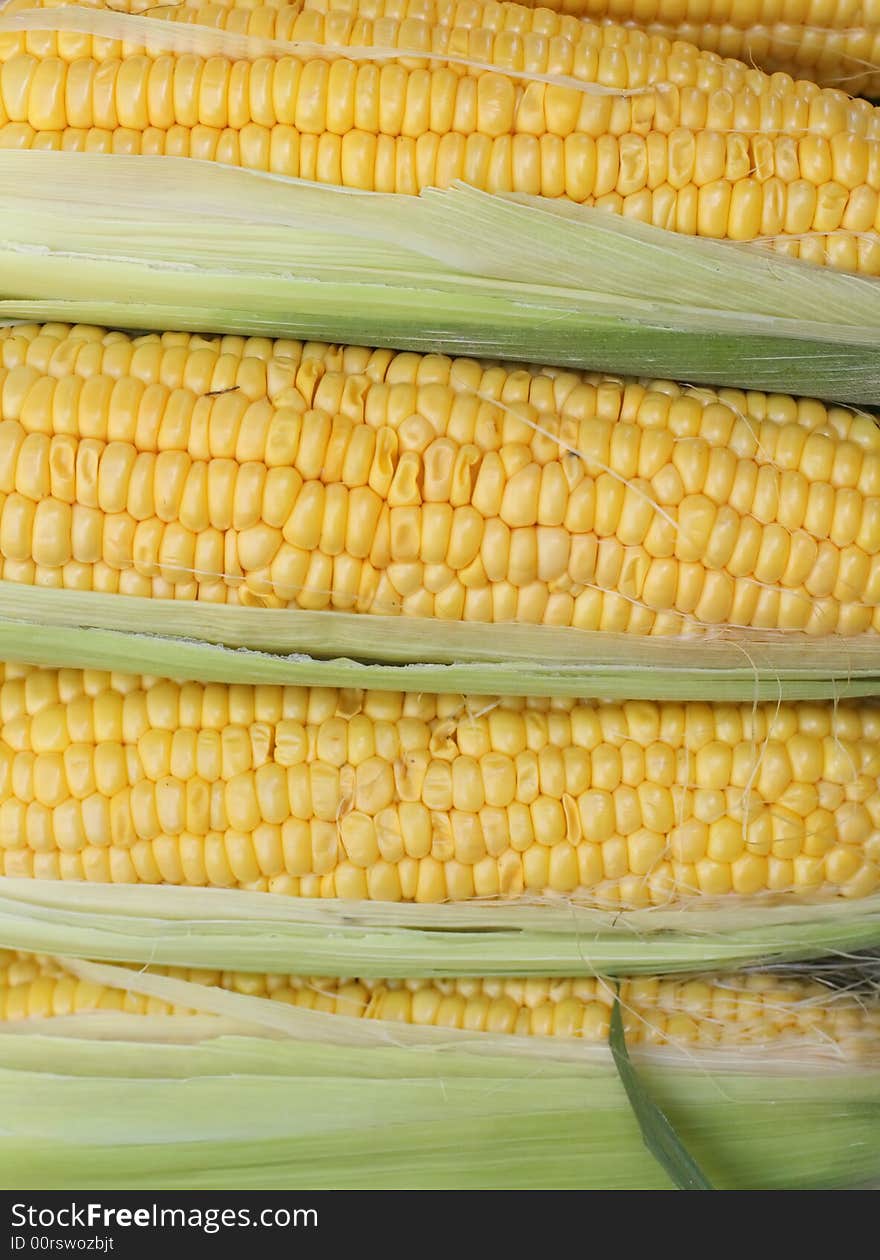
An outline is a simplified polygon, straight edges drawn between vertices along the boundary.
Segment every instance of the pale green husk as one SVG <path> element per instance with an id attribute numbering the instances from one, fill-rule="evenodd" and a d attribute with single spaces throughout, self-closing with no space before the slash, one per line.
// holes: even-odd
<path id="1" fill-rule="evenodd" d="M 217 1012 L 203 1017 L 88 1015 L 16 1025 L 0 1035 L 0 1176 L 6 1188 L 300 1188 L 670 1188 L 666 1176 L 648 1153 L 606 1048 L 558 1040 L 468 1033 L 330 1016 L 173 980 L 102 967 L 79 966 L 82 975 Z M 822 1058 L 782 1045 L 757 1055 L 654 1050 L 635 1055 L 642 1080 L 688 1147 L 718 1188 L 831 1188 L 864 1183 L 880 1177 L 880 1070 L 875 1059 Z"/>
<path id="2" fill-rule="evenodd" d="M 415 196 L 363 193 L 185 159 L 34 151 L 0 153 L 0 317 L 84 321 L 138 328 L 171 328 L 280 335 L 508 358 L 820 396 L 870 405 L 880 399 L 880 284 L 876 279 L 832 272 L 755 247 L 686 237 L 587 207 L 532 197 L 487 194 L 462 186 Z M 152 22 L 153 38 L 181 38 L 169 24 Z M 217 42 L 217 33 L 194 28 L 185 38 Z M 0 27 L 13 30 L 24 19 L 12 14 Z M 53 9 L 38 20 L 51 26 Z"/>
<path id="3" fill-rule="evenodd" d="M 270 609 L 49 589 L 0 581 L 0 659 L 47 666 L 114 669 L 209 681 L 337 686 L 486 695 L 580 696 L 601 699 L 678 699 L 743 701 L 866 697 L 880 695 L 880 635 L 812 637 L 788 632 L 725 631 L 692 638 L 648 637 L 519 624 L 490 624 L 289 609 Z"/>
<path id="4" fill-rule="evenodd" d="M 832 953 L 848 959 L 880 945 L 880 894 L 858 901 L 841 900 L 806 902 L 797 898 L 702 899 L 676 907 L 613 913 L 575 905 L 564 898 L 426 905 L 297 898 L 236 890 L 137 885 L 112 885 L 0 877 L 0 946 L 103 960 L 288 973 L 374 977 L 522 975 L 616 975 L 736 969 L 745 965 L 811 958 Z"/>

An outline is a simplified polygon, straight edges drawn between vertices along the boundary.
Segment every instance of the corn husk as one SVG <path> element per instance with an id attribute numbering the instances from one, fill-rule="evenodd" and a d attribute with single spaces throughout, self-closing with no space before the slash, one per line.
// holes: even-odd
<path id="1" fill-rule="evenodd" d="M 798 632 L 721 630 L 698 637 L 648 637 L 527 624 L 456 622 L 424 618 L 220 605 L 28 586 L 0 580 L 0 659 L 50 667 L 101 668 L 130 672 L 134 662 L 141 672 L 204 681 L 328 686 L 478 695 L 572 696 L 599 699 L 661 699 L 739 701 L 860 698 L 880 695 L 880 634 L 808 636 Z"/>
<path id="2" fill-rule="evenodd" d="M 724 970 L 833 954 L 849 959 L 880 946 L 880 894 L 861 899 L 810 900 L 781 896 L 699 898 L 673 906 L 620 912 L 581 906 L 563 897 L 428 905 L 299 898 L 239 890 L 140 885 L 116 885 L 0 877 L 0 942 L 5 947 L 91 959 L 266 972 L 396 978 L 411 976 L 621 975 Z"/>
<path id="3" fill-rule="evenodd" d="M 4 1135 L 0 1145 L 0 1175 L 6 1188 L 200 1189 L 433 1188 L 670 1188 L 668 1177 L 649 1154 L 607 1048 L 570 1041 L 414 1027 L 319 1013 L 122 968 L 75 964 L 83 978 L 149 993 L 206 1011 L 203 1016 L 140 1016 L 109 1013 L 25 1021 L 0 1034 L 0 1090 Z M 827 1188 L 865 1183 L 880 1177 L 880 1061 L 872 1050 L 854 1057 L 826 1045 L 805 1048 L 782 1044 L 743 1051 L 658 1049 L 633 1053 L 642 1087 L 673 1122 L 677 1134 L 717 1188 Z"/>
<path id="4" fill-rule="evenodd" d="M 531 361 L 803 394 L 871 405 L 880 395 L 880 283 L 874 278 L 833 272 L 756 247 L 682 236 L 595 209 L 523 195 L 490 195 L 462 185 L 413 196 L 363 193 L 178 158 L 0 150 L 0 318 L 89 322 L 140 329 L 170 328 L 300 337 Z M 224 33 L 154 21 L 148 25 L 171 45 L 182 37 L 205 48 Z M 77 25 L 108 19 L 122 34 L 137 19 L 104 11 L 42 9 L 39 23 L 51 26 L 61 11 L 85 15 Z M 0 32 L 28 16 L 15 14 L 0 20 Z"/>

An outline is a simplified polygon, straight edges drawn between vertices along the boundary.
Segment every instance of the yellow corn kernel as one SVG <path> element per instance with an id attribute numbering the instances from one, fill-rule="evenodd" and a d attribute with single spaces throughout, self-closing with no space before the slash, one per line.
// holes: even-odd
<path id="1" fill-rule="evenodd" d="M 625 907 L 678 898 L 781 891 L 851 896 L 870 886 L 880 858 L 873 799 L 878 795 L 877 719 L 869 702 L 727 704 L 656 702 L 545 701 L 186 683 L 85 671 L 3 666 L 0 687 L 0 866 L 7 876 L 37 874 L 28 853 L 38 856 L 40 877 L 250 887 L 310 896 L 300 881 L 313 878 L 315 895 L 419 901 L 517 896 L 527 891 Z"/>
<path id="2" fill-rule="evenodd" d="M 10 366 L 0 387 L 0 451 L 3 455 L 0 556 L 4 580 L 180 599 L 561 625 L 639 634 L 695 634 L 720 625 L 844 634 L 871 632 L 880 476 L 880 432 L 843 408 L 829 409 L 816 402 L 663 386 L 663 394 L 638 383 L 571 372 L 564 392 L 554 386 L 555 373 L 388 352 L 373 375 L 361 373 L 360 351 L 323 346 L 178 336 L 163 350 L 163 339 L 48 325 L 29 340 L 14 327 L 0 330 L 0 351 Z M 487 398 L 511 397 L 517 409 L 494 412 Z M 291 375 L 303 406 L 290 406 Z"/>

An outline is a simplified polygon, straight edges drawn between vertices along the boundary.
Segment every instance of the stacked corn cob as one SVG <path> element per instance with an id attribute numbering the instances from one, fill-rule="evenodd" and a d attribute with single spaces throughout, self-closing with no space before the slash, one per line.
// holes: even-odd
<path id="1" fill-rule="evenodd" d="M 847 349 L 872 379 L 861 312 L 872 312 L 880 273 L 880 116 L 870 104 L 781 73 L 810 61 L 810 40 L 786 58 L 765 38 L 769 74 L 669 39 L 682 13 L 609 9 L 608 16 L 661 24 L 658 33 L 512 4 L 119 6 L 9 3 L 0 11 L 0 171 L 118 171 L 122 199 L 157 212 L 166 171 L 180 189 L 231 179 L 267 222 L 295 203 L 307 245 L 323 212 L 342 225 L 337 256 L 304 287 L 333 284 L 299 317 L 317 337 L 345 314 L 338 276 L 365 263 L 346 251 L 385 197 L 415 236 L 428 188 L 472 185 L 488 212 L 540 235 L 584 226 L 601 260 L 608 240 L 676 249 L 689 267 L 687 348 L 711 314 L 691 279 L 719 265 L 744 272 L 742 304 L 716 314 L 730 340 L 726 389 L 585 370 L 625 364 L 571 343 L 546 367 L 457 355 L 422 298 L 413 344 L 449 355 L 315 342 L 252 312 L 233 316 L 222 294 L 202 332 L 125 333 L 73 321 L 98 300 L 74 278 L 55 293 L 31 245 L 59 229 L 36 200 L 31 232 L 10 239 L 10 307 L 39 321 L 0 328 L 0 1091 L 19 1087 L 27 1053 L 52 1038 L 43 1058 L 66 1115 L 77 1115 L 77 1071 L 111 1090 L 114 1075 L 139 1076 L 175 1147 L 206 1142 L 210 1185 L 252 1167 L 267 1185 L 314 1185 L 302 1141 L 321 1130 L 341 1185 L 654 1184 L 660 1173 L 636 1157 L 604 1050 L 615 1021 L 711 1174 L 726 1185 L 845 1184 L 877 1175 L 880 1151 L 865 1122 L 880 1090 L 880 1014 L 867 972 L 852 987 L 815 982 L 773 965 L 880 946 L 880 434 L 871 414 L 829 401 L 756 390 L 742 356 L 770 308 L 761 283 L 778 271 L 785 289 L 828 298 L 828 319 L 786 343 Z M 122 1130 L 57 1147 L 57 1133 L 13 1107 L 0 1163 L 17 1184 L 157 1184 Z M 439 297 L 482 286 L 501 329 L 517 306 L 511 274 L 492 264 L 472 277 L 442 258 L 458 243 L 441 236 L 418 280 Z M 789 1167 L 755 1135 L 755 1159 L 736 1172 L 712 1143 L 744 1132 L 771 1099 L 792 1128 Z M 136 256 L 153 325 L 167 307 L 169 258 L 152 236 L 121 248 Z M 219 1138 L 209 1080 L 246 1076 L 248 1110 Z M 662 313 L 637 306 L 638 281 L 593 326 L 663 324 Z M 393 1119 L 402 1145 L 374 1150 L 370 1169 L 346 1165 L 333 1134 L 352 1151 L 374 1147 L 376 1122 Z M 814 61 L 826 81 L 868 38 L 832 39 Z M 541 1157 L 577 1086 L 571 1150 Z M 225 241 L 205 232 L 192 271 L 215 279 Z M 262 244 L 226 261 L 258 291 Z M 565 316 L 565 287 L 530 279 L 546 311 Z M 413 1135 L 427 1124 L 451 1138 L 429 1160 Z M 203 1110 L 175 1089 L 175 1076 L 205 1077 Z M 707 1068 L 724 1084 L 715 1109 L 694 1080 Z M 114 1036 L 117 1062 L 91 1053 L 92 1036 Z M 474 349 L 510 350 L 471 321 Z M 534 1159 L 499 1142 L 529 1129 Z M 271 1111 L 264 1073 L 293 1107 Z M 371 1077 L 376 1102 L 352 1104 L 362 1078 Z M 835 394 L 842 358 L 818 392 Z M 373 256 L 394 273 L 386 238 Z"/>

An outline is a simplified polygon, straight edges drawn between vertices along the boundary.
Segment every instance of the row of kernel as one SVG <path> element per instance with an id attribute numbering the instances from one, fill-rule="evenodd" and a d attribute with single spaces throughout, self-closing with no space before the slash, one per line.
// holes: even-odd
<path id="1" fill-rule="evenodd" d="M 5 369 L 36 368 L 38 375 L 132 376 L 146 385 L 163 384 L 168 390 L 187 389 L 197 396 L 241 386 L 238 360 L 255 358 L 266 364 L 268 396 L 274 400 L 288 389 L 291 378 L 307 405 L 376 423 L 398 424 L 393 406 L 381 419 L 366 415 L 366 400 L 379 385 L 418 387 L 408 411 L 432 417 L 431 392 L 439 386 L 461 393 L 476 393 L 509 404 L 527 402 L 546 413 L 612 422 L 622 420 L 648 428 L 667 428 L 676 437 L 702 436 L 733 447 L 740 455 L 783 462 L 788 446 L 777 453 L 774 428 L 755 429 L 749 418 L 777 426 L 793 424 L 856 443 L 866 449 L 880 449 L 880 432 L 872 418 L 841 407 L 827 407 L 818 400 L 740 391 L 684 388 L 673 383 L 628 380 L 550 368 L 536 370 L 430 355 L 236 336 L 208 337 L 183 333 L 146 334 L 137 338 L 88 326 L 48 325 L 12 325 L 0 330 L 0 361 Z M 35 379 L 27 375 L 4 406 L 4 418 L 10 418 L 8 406 L 19 407 Z M 344 387 L 347 377 L 363 374 L 371 382 L 363 398 Z M 449 435 L 493 449 L 487 436 L 468 431 Z M 727 412 L 712 405 L 721 402 Z"/>
<path id="2" fill-rule="evenodd" d="M 681 45 L 682 32 L 674 32 L 674 46 L 668 37 L 670 32 L 656 27 L 649 32 L 558 17 L 543 9 L 532 11 L 508 4 L 500 21 L 497 10 L 481 6 L 459 7 L 454 13 L 438 10 L 433 17 L 353 14 L 337 11 L 325 14 L 291 5 L 277 11 L 263 7 L 249 11 L 209 6 L 182 6 L 162 14 L 173 20 L 212 26 L 268 38 L 323 43 L 332 46 L 396 46 L 403 50 L 477 56 L 506 68 L 530 70 L 534 73 L 582 74 L 590 79 L 598 75 L 611 86 L 632 87 L 669 76 L 685 84 L 698 83 L 703 89 L 736 88 L 747 82 L 756 90 L 772 80 L 739 64 Z M 58 49 L 62 55 L 118 55 L 120 45 L 114 41 L 38 32 L 7 39 L 7 55 L 23 47 L 46 56 Z M 774 75 L 772 82 L 790 92 L 803 88 L 788 76 Z M 865 43 L 851 37 L 849 43 L 855 50 Z"/>
<path id="3" fill-rule="evenodd" d="M 835 518 L 834 491 L 858 491 L 868 499 L 880 495 L 880 444 L 877 427 L 869 418 L 843 413 L 851 438 L 799 423 L 755 423 L 726 406 L 688 395 L 672 400 L 662 393 L 643 393 L 638 413 L 643 425 L 597 417 L 601 394 L 588 384 L 568 393 L 561 416 L 518 403 L 502 408 L 444 386 L 369 385 L 366 377 L 324 374 L 312 392 L 326 410 L 304 411 L 251 399 L 239 389 L 210 398 L 135 378 L 43 376 L 25 364 L 0 371 L 0 441 L 8 470 L 0 490 L 39 500 L 50 493 L 68 503 L 126 506 L 135 519 L 146 519 L 160 502 L 149 485 L 190 478 L 209 493 L 213 481 L 223 482 L 222 500 L 233 497 L 237 477 L 250 504 L 264 490 L 263 517 L 278 517 L 274 487 L 290 509 L 304 478 L 374 489 L 385 495 L 391 508 L 435 502 L 461 506 L 472 501 L 485 517 L 500 513 L 507 524 L 561 524 L 567 518 L 568 494 L 595 497 L 606 483 L 617 497 L 625 493 L 621 479 L 611 488 L 609 466 L 623 479 L 642 479 L 660 503 L 675 507 L 686 494 L 705 494 L 717 503 L 797 531 L 814 510 L 807 491 Z M 518 480 L 521 490 L 534 481 L 532 513 L 505 506 Z M 537 377 L 527 392 L 541 404 L 552 406 L 550 377 Z M 269 466 L 243 473 L 231 461 Z M 522 392 L 511 379 L 508 399 Z M 682 440 L 671 429 L 696 435 Z"/>
<path id="4" fill-rule="evenodd" d="M 177 550 L 164 569 L 158 559 L 147 561 L 152 577 L 131 569 L 119 570 L 101 561 L 91 565 L 73 561 L 56 568 L 39 567 L 29 560 L 0 560 L 3 580 L 58 589 L 91 590 L 151 598 L 275 607 L 295 606 L 316 610 L 331 608 L 377 614 L 573 626 L 583 629 L 662 635 L 688 634 L 703 625 L 732 623 L 767 628 L 802 629 L 811 634 L 858 634 L 871 627 L 880 628 L 880 611 L 873 605 L 815 598 L 802 588 L 784 592 L 762 587 L 754 578 L 730 579 L 729 575 L 709 574 L 706 582 L 695 588 L 693 574 L 684 574 L 685 586 L 669 585 L 661 570 L 650 589 L 657 611 L 630 595 L 572 586 L 570 591 L 551 591 L 546 583 L 535 581 L 519 588 L 506 581 L 467 589 L 456 578 L 435 595 L 426 588 L 401 596 L 388 577 L 351 557 L 328 557 L 319 552 L 301 552 L 284 544 L 270 571 L 256 571 L 243 576 L 227 575 L 206 581 L 187 580 Z"/>
<path id="5" fill-rule="evenodd" d="M 325 875 L 262 875 L 247 838 L 235 833 L 210 833 L 207 837 L 184 834 L 180 836 L 138 841 L 129 848 L 91 846 L 72 853 L 38 852 L 25 848 L 1 850 L 2 873 L 13 878 L 35 878 L 225 886 L 297 896 L 429 902 L 470 899 L 475 896 L 515 896 L 524 892 L 575 894 L 582 890 L 592 904 L 632 907 L 666 904 L 678 897 L 701 895 L 753 894 L 763 889 L 780 892 L 801 891 L 838 893 L 850 897 L 867 896 L 880 885 L 880 866 L 866 859 L 842 886 L 825 882 L 824 859 L 804 856 L 793 860 L 744 854 L 731 864 L 705 859 L 693 864 L 661 861 L 649 875 L 629 875 L 604 880 L 602 845 L 531 846 L 523 855 L 509 850 L 499 859 L 489 857 L 471 866 L 451 860 L 405 858 L 395 864 L 381 861 L 366 869 L 343 860 Z"/>
<path id="6" fill-rule="evenodd" d="M 158 547 L 140 560 L 151 576 L 133 569 L 117 569 L 101 561 L 91 564 L 71 561 L 57 568 L 39 567 L 30 560 L 3 559 L 1 563 L 3 580 L 58 589 L 92 590 L 147 597 L 271 607 L 333 608 L 385 615 L 404 615 L 485 621 L 576 626 L 583 629 L 666 635 L 688 633 L 703 624 L 735 624 L 769 628 L 802 629 L 811 634 L 857 634 L 880 622 L 876 603 L 841 602 L 829 597 L 817 599 L 802 587 L 782 591 L 764 587 L 753 577 L 732 579 L 728 574 L 706 573 L 700 565 L 685 566 L 675 582 L 665 571 L 672 561 L 653 561 L 657 573 L 648 572 L 643 589 L 654 606 L 633 595 L 571 584 L 570 590 L 551 590 L 547 583 L 535 580 L 518 587 L 505 580 L 468 588 L 446 573 L 436 594 L 423 586 L 402 596 L 388 575 L 344 554 L 333 558 L 318 551 L 306 552 L 283 544 L 270 568 L 237 575 L 220 569 L 222 576 L 199 582 L 187 579 L 195 566 L 182 564 L 178 537 L 168 538 L 173 552 L 161 555 Z M 393 573 L 403 585 L 401 566 L 394 566 Z"/>
<path id="7" fill-rule="evenodd" d="M 560 84 L 531 81 L 524 88 L 517 75 L 483 68 L 491 62 L 491 49 L 475 47 L 476 61 L 468 75 L 432 62 L 422 70 L 391 62 L 285 58 L 238 61 L 188 54 L 138 55 L 103 62 L 84 56 L 71 61 L 19 53 L 0 63 L 0 118 L 50 131 L 65 128 L 168 129 L 175 125 L 239 130 L 251 122 L 267 127 L 285 123 L 306 134 L 332 133 L 342 137 L 354 127 L 364 133 L 417 138 L 427 132 L 482 133 L 490 138 L 517 131 L 535 136 L 547 133 L 564 138 L 577 131 L 587 136 L 637 139 L 651 131 L 673 135 L 684 132 L 741 133 L 740 144 L 751 136 L 767 138 L 761 153 L 780 132 L 814 141 L 836 141 L 835 166 L 848 181 L 856 169 L 868 169 L 880 130 L 880 113 L 856 108 L 842 93 L 786 94 L 740 88 L 706 92 L 658 83 L 654 87 L 634 88 L 635 95 L 599 94 Z M 608 79 L 598 65 L 575 77 Z"/>
<path id="8" fill-rule="evenodd" d="M 333 688 L 185 682 L 92 670 L 50 670 L 5 662 L 0 673 L 0 722 L 47 718 L 53 731 L 59 702 L 72 741 L 137 739 L 149 726 L 173 732 L 180 728 L 222 731 L 226 726 L 291 720 L 309 727 L 309 739 L 338 742 L 345 732 L 345 759 L 351 759 L 364 731 L 361 716 L 374 723 L 406 721 L 400 735 L 408 747 L 427 747 L 440 734 L 470 756 L 495 751 L 509 754 L 571 744 L 591 750 L 604 742 L 618 746 L 635 741 L 647 750 L 655 744 L 698 752 L 719 739 L 731 746 L 741 740 L 775 740 L 796 750 L 795 737 L 856 741 L 866 738 L 865 756 L 875 756 L 871 746 L 880 736 L 880 709 L 868 704 L 807 702 L 768 704 L 633 701 L 583 703 L 564 697 L 470 697 Z M 38 725 L 32 720 L 24 729 L 35 733 Z"/>
<path id="9" fill-rule="evenodd" d="M 5 415 L 21 417 L 0 421 L 0 441 L 7 470 L 0 489 L 14 505 L 7 509 L 32 531 L 34 514 L 80 513 L 86 531 L 91 510 L 180 524 L 197 533 L 208 528 L 245 530 L 262 524 L 298 546 L 317 545 L 326 514 L 339 534 L 348 518 L 365 515 L 387 533 L 381 545 L 394 560 L 414 559 L 413 531 L 423 517 L 451 513 L 445 533 L 497 517 L 508 528 L 539 525 L 645 546 L 651 555 L 706 556 L 702 536 L 725 523 L 721 552 L 729 558 L 746 521 L 760 543 L 760 525 L 782 527 L 788 552 L 805 530 L 815 547 L 827 538 L 842 549 L 856 542 L 872 555 L 880 484 L 880 451 L 854 441 L 842 441 L 797 425 L 752 427 L 728 411 L 703 413 L 705 436 L 677 441 L 667 432 L 593 419 L 576 424 L 577 447 L 557 459 L 561 441 L 525 411 L 507 412 L 498 425 L 487 402 L 470 414 L 474 435 L 495 451 L 434 434 L 443 427 L 410 410 L 418 402 L 404 385 L 395 409 L 410 412 L 397 426 L 360 424 L 340 415 L 273 407 L 233 392 L 209 399 L 132 380 L 66 378 L 74 387 L 54 406 L 61 389 L 47 376 L 20 390 L 12 379 L 24 366 L 0 380 Z M 376 422 L 389 418 L 394 396 L 382 386 L 365 409 Z M 306 514 L 319 533 L 307 544 L 301 540 Z M 755 450 L 755 459 L 737 457 L 737 447 Z M 349 553 L 368 555 L 354 537 Z M 72 548 L 74 559 L 98 559 Z M 436 546 L 424 559 L 442 560 Z M 335 555 L 329 536 L 321 545 Z M 481 546 L 475 534 L 471 560 Z"/>

